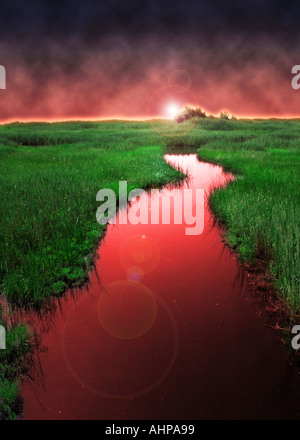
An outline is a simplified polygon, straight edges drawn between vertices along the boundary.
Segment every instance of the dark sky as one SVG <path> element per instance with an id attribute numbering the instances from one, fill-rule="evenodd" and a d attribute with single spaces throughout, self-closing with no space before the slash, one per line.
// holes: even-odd
<path id="1" fill-rule="evenodd" d="M 54 119 L 164 116 L 162 101 L 167 100 L 180 104 L 189 103 L 203 107 L 211 114 L 226 109 L 239 116 L 300 116 L 300 91 L 291 88 L 291 68 L 300 62 L 300 3 L 277 0 L 219 1 L 198 0 L 172 1 L 143 0 L 69 1 L 17 1 L 0 2 L 0 62 L 7 70 L 7 90 L 0 90 L 0 120 Z M 176 82 L 182 89 L 171 87 Z"/>

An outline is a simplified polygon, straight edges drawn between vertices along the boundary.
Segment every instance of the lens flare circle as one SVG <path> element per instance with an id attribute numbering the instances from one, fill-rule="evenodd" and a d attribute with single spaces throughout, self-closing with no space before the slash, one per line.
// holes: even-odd
<path id="1" fill-rule="evenodd" d="M 89 306 L 79 308 L 75 305 L 69 313 L 63 330 L 62 347 L 66 364 L 75 380 L 83 387 L 94 394 L 103 398 L 114 399 L 125 399 L 138 397 L 150 392 L 162 383 L 171 371 L 177 356 L 179 339 L 177 326 L 174 317 L 168 307 L 160 297 L 153 294 L 157 305 L 158 316 L 152 328 L 140 338 L 132 339 L 122 339 L 114 337 L 105 331 L 98 321 L 97 313 L 97 307 L 95 307 L 95 316 L 87 317 L 86 312 Z M 91 297 L 86 297 L 85 301 L 91 301 Z M 98 330 L 94 325 L 98 322 Z M 78 328 L 82 329 L 78 333 Z"/>
<path id="2" fill-rule="evenodd" d="M 156 318 L 157 306 L 152 292 L 145 286 L 128 281 L 119 281 L 111 284 L 106 290 L 107 293 L 103 292 L 100 296 L 98 303 L 97 310 L 99 321 L 105 330 L 110 334 L 121 339 L 130 339 L 137 338 L 145 334 L 152 326 Z"/>
<path id="3" fill-rule="evenodd" d="M 119 255 L 120 262 L 123 268 L 127 271 L 134 267 L 138 267 L 140 271 L 143 275 L 151 273 L 155 269 L 159 263 L 160 259 L 160 250 L 155 240 L 152 238 L 143 234 L 135 234 L 126 239 L 120 246 Z"/>
<path id="4" fill-rule="evenodd" d="M 137 266 L 132 266 L 128 268 L 126 273 L 127 275 L 127 279 L 130 281 L 137 283 L 141 282 L 144 276 L 144 273 L 141 267 Z"/>

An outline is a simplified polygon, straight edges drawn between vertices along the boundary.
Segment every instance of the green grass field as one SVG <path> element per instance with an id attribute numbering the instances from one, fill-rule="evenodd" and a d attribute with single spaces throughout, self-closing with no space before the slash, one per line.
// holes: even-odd
<path id="1" fill-rule="evenodd" d="M 113 188 L 117 193 L 119 180 L 128 180 L 128 190 L 138 187 L 144 188 L 161 185 L 179 177 L 179 173 L 166 164 L 162 157 L 163 150 L 157 139 L 149 137 L 149 130 L 139 129 L 136 124 L 105 123 L 105 124 L 81 123 L 47 125 L 43 124 L 18 125 L 2 127 L 0 131 L 1 183 L 0 272 L 3 291 L 10 302 L 21 305 L 40 304 L 45 298 L 62 293 L 67 287 L 79 284 L 83 281 L 86 274 L 87 257 L 90 264 L 96 244 L 105 230 L 96 221 L 96 208 L 100 205 L 96 200 L 96 194 L 100 188 Z"/>
<path id="2" fill-rule="evenodd" d="M 226 239 L 244 261 L 254 265 L 263 259 L 268 273 L 281 296 L 295 313 L 299 312 L 300 301 L 299 276 L 299 164 L 300 120 L 232 121 L 207 118 L 180 124 L 172 121 L 134 122 L 89 122 L 9 124 L 0 127 L 1 198 L 0 247 L 0 269 L 1 295 L 14 305 L 25 306 L 39 306 L 51 296 L 62 294 L 68 287 L 82 284 L 85 280 L 98 242 L 105 232 L 105 228 L 96 222 L 96 192 L 102 188 L 112 188 L 117 192 L 119 180 L 128 180 L 128 189 L 156 187 L 179 179 L 183 176 L 163 161 L 164 150 L 181 153 L 195 151 L 201 159 L 221 164 L 236 174 L 236 180 L 225 188 L 217 191 L 211 196 L 211 205 L 218 219 L 226 225 Z M 0 356 L 0 406 L 5 417 L 13 417 L 17 399 L 16 383 L 30 338 L 26 330 L 21 326 L 12 328 L 11 333 L 17 335 L 18 345 L 11 336 L 10 351 Z M 14 351 L 13 345 L 23 348 Z"/>
<path id="3" fill-rule="evenodd" d="M 223 221 L 228 228 L 227 237 L 228 242 L 238 253 L 243 261 L 256 265 L 263 260 L 268 275 L 272 280 L 283 298 L 294 311 L 299 311 L 300 298 L 299 269 L 300 256 L 299 251 L 299 201 L 299 155 L 297 155 L 297 137 L 291 134 L 278 139 L 273 135 L 261 135 L 257 138 L 244 141 L 238 146 L 229 142 L 213 142 L 198 150 L 198 155 L 205 160 L 217 162 L 234 171 L 237 177 L 236 181 L 225 190 L 216 191 L 212 196 L 211 202 L 215 215 Z"/>

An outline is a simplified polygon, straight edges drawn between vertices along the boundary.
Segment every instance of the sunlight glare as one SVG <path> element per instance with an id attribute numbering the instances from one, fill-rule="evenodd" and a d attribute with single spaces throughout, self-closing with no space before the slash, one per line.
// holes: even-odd
<path id="1" fill-rule="evenodd" d="M 178 114 L 180 112 L 180 108 L 179 108 L 178 104 L 174 103 L 170 103 L 166 106 L 165 111 L 167 115 L 170 119 L 174 119 Z"/>

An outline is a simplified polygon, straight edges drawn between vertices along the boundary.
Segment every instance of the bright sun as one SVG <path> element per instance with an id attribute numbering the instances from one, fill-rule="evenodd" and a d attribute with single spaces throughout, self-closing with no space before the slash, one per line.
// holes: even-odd
<path id="1" fill-rule="evenodd" d="M 165 111 L 167 115 L 170 119 L 174 119 L 179 112 L 180 112 L 180 108 L 179 108 L 178 104 L 174 103 L 170 103 L 166 105 L 165 110 Z"/>

